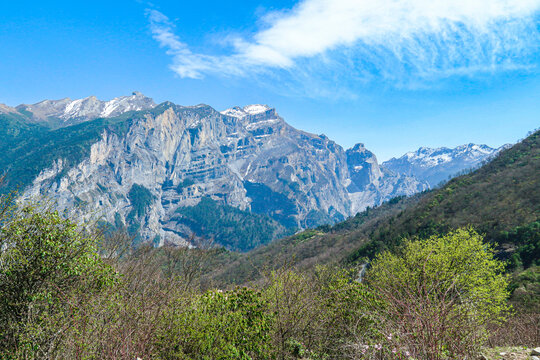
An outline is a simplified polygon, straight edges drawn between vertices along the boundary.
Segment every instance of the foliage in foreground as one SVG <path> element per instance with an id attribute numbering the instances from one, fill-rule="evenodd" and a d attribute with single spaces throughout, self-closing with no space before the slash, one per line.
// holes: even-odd
<path id="1" fill-rule="evenodd" d="M 84 298 L 86 294 L 98 293 L 115 282 L 116 276 L 112 269 L 103 263 L 97 254 L 95 240 L 83 234 L 75 223 L 64 219 L 55 211 L 41 211 L 31 206 L 19 210 L 6 206 L 2 213 L 0 235 L 0 353 L 6 351 L 23 356 L 32 353 L 38 357 L 46 355 L 41 352 L 50 345 L 51 339 L 61 336 L 61 330 L 55 322 L 59 314 L 67 314 L 75 310 L 71 301 Z"/>
<path id="2" fill-rule="evenodd" d="M 387 252 L 380 254 L 376 259 L 368 275 L 369 286 L 381 299 L 384 304 L 385 323 L 392 331 L 395 341 L 402 345 L 406 345 L 413 357 L 421 359 L 466 358 L 472 357 L 487 338 L 487 326 L 494 322 L 502 321 L 504 315 L 509 309 L 506 301 L 509 295 L 507 278 L 503 274 L 503 264 L 494 258 L 494 252 L 491 246 L 484 244 L 480 235 L 470 229 L 460 229 L 447 235 L 439 237 L 435 236 L 423 241 L 407 241 L 398 254 Z"/>
<path id="3" fill-rule="evenodd" d="M 400 254 L 384 253 L 374 263 L 365 283 L 355 282 L 355 273 L 328 267 L 301 272 L 291 268 L 265 274 L 264 281 L 249 288 L 241 287 L 225 290 L 204 290 L 196 280 L 204 261 L 203 254 L 170 247 L 159 249 L 144 246 L 126 251 L 114 241 L 105 242 L 98 255 L 96 240 L 75 224 L 46 209 L 27 208 L 6 210 L 1 222 L 0 285 L 1 308 L 0 315 L 0 358 L 5 359 L 240 359 L 377 359 L 416 358 L 442 359 L 474 354 L 485 339 L 487 325 L 501 320 L 506 307 L 506 280 L 500 273 L 502 266 L 493 256 L 491 248 L 483 244 L 480 236 L 468 229 L 420 242 L 409 241 Z M 129 243 L 129 237 L 118 238 Z"/>

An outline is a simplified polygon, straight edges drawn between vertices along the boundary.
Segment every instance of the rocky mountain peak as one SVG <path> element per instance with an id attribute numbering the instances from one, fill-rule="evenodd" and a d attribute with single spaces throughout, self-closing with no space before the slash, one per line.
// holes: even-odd
<path id="1" fill-rule="evenodd" d="M 358 143 L 354 145 L 353 148 L 349 149 L 352 152 L 362 152 L 366 151 L 366 149 L 364 143 Z"/>
<path id="2" fill-rule="evenodd" d="M 378 185 L 378 180 L 383 176 L 378 163 L 376 156 L 370 151 L 366 149 L 363 143 L 356 143 L 353 148 L 346 150 L 347 164 L 352 183 L 348 187 L 349 192 L 355 192 L 362 191 L 369 185 L 374 183 Z"/>
<path id="3" fill-rule="evenodd" d="M 452 148 L 443 147 L 437 148 L 421 147 L 415 151 L 408 152 L 399 158 L 393 158 L 383 163 L 383 167 L 397 173 L 407 174 L 413 176 L 422 181 L 426 181 L 431 187 L 437 186 L 440 182 L 448 179 L 448 178 L 465 169 L 471 169 L 480 165 L 483 161 L 488 160 L 497 154 L 498 152 L 507 147 L 507 145 L 497 148 L 492 148 L 486 145 L 482 145 L 470 143 Z"/>
<path id="4" fill-rule="evenodd" d="M 0 113 L 8 114 L 11 113 L 17 113 L 17 110 L 14 108 L 0 103 Z"/>
<path id="5" fill-rule="evenodd" d="M 108 101 L 102 101 L 93 95 L 85 98 L 73 100 L 69 98 L 65 98 L 58 100 L 44 100 L 35 104 L 20 104 L 16 109 L 26 114 L 30 113 L 33 121 L 38 122 L 43 122 L 52 127 L 62 127 L 102 117 L 113 117 L 129 111 L 147 110 L 156 106 L 152 99 L 145 96 L 141 93 L 136 91 L 129 96 L 123 96 L 114 98 Z"/>
<path id="6" fill-rule="evenodd" d="M 224 115 L 230 116 L 238 118 L 243 118 L 258 115 L 275 115 L 275 109 L 268 106 L 269 105 L 257 104 L 248 105 L 243 107 L 236 106 L 232 108 L 227 109 L 221 112 Z"/>

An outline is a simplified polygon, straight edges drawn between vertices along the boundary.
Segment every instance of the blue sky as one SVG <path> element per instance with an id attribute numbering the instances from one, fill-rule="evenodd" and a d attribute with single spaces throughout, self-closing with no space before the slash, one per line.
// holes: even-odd
<path id="1" fill-rule="evenodd" d="M 160 102 L 167 100 L 184 105 L 206 103 L 220 110 L 236 105 L 263 103 L 273 106 L 292 125 L 303 130 L 326 135 L 346 148 L 361 141 L 382 160 L 422 146 L 454 146 L 471 142 L 497 146 L 523 138 L 528 131 L 540 126 L 540 0 L 394 0 L 210 1 L 134 1 L 35 1 L 1 2 L 0 14 L 0 102 L 12 105 L 37 102 L 43 99 L 78 98 L 95 95 L 102 99 L 108 99 L 138 90 Z"/>

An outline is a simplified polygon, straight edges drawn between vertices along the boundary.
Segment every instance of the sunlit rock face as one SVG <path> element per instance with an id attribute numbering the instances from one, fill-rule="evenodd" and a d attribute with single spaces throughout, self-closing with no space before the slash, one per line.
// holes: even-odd
<path id="1" fill-rule="evenodd" d="M 428 189 L 427 183 L 417 180 L 415 177 L 404 174 L 394 172 L 379 166 L 376 156 L 371 152 L 365 148 L 364 144 L 360 143 L 351 148 L 346 151 L 348 169 L 350 181 L 347 187 L 352 205 L 352 214 L 363 210 L 368 206 L 375 206 L 393 197 L 401 195 L 410 195 Z"/>
<path id="2" fill-rule="evenodd" d="M 291 127 L 277 114 L 276 110 L 265 105 L 250 105 L 242 108 L 238 107 L 219 112 L 206 105 L 184 107 L 167 102 L 157 106 L 147 103 L 147 109 L 126 116 L 124 133 L 104 129 L 99 140 L 92 144 L 88 156 L 75 166 L 66 169 L 62 159 L 54 159 L 54 166 L 43 170 L 23 194 L 25 199 L 38 195 L 45 195 L 54 199 L 60 210 L 73 211 L 86 218 L 99 218 L 113 224 L 137 223 L 139 232 L 144 239 L 187 244 L 193 232 L 192 225 L 178 214 L 178 209 L 196 205 L 205 196 L 219 203 L 243 210 L 268 216 L 288 228 L 305 228 L 338 221 L 355 214 L 369 206 L 374 206 L 397 195 L 408 195 L 425 189 L 426 185 L 412 177 L 394 173 L 380 167 L 375 156 L 360 144 L 347 151 L 323 135 L 310 134 Z M 99 105 L 101 113 L 108 107 Z M 70 113 L 64 107 L 63 114 Z M 137 93 L 133 97 L 143 97 Z"/>

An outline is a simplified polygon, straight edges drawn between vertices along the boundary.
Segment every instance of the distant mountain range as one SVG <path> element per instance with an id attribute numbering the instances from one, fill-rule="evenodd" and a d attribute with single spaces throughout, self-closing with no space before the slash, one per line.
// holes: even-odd
<path id="1" fill-rule="evenodd" d="M 213 237 L 216 242 L 230 249 L 247 250 L 299 229 L 341 221 L 368 207 L 376 206 L 397 196 L 410 195 L 426 190 L 441 180 L 490 158 L 499 150 L 482 145 L 467 145 L 453 149 L 421 149 L 380 165 L 375 156 L 360 143 L 347 151 L 323 135 L 316 135 L 298 130 L 287 124 L 273 108 L 259 104 L 233 108 L 220 112 L 206 105 L 181 106 L 168 102 L 157 105 L 149 98 L 135 91 L 131 96 L 119 97 L 109 101 L 101 101 L 93 97 L 77 100 L 46 100 L 36 104 L 11 107 L 0 105 L 0 150 L 4 155 L 0 162 L 0 169 L 7 173 L 3 190 L 19 188 L 23 200 L 45 195 L 55 200 L 60 210 L 74 211 L 83 216 L 99 216 L 112 227 L 124 227 L 144 240 L 151 240 L 158 244 L 169 242 L 184 244 L 194 235 Z"/>
<path id="2" fill-rule="evenodd" d="M 422 147 L 413 152 L 409 152 L 399 158 L 393 158 L 383 163 L 383 167 L 396 173 L 412 176 L 421 181 L 424 181 L 432 188 L 448 180 L 464 170 L 472 170 L 493 157 L 503 149 L 510 147 L 509 143 L 498 148 L 492 148 L 486 145 L 479 145 L 471 143 L 453 148 L 432 148 Z"/>
<path id="3" fill-rule="evenodd" d="M 4 106 L 4 111 L 17 112 L 24 115 L 33 122 L 54 128 L 63 127 L 98 118 L 114 117 L 129 111 L 147 110 L 156 106 L 152 99 L 146 97 L 139 92 L 133 92 L 131 96 L 124 96 L 115 98 L 109 101 L 100 101 L 94 95 L 83 99 L 72 100 L 68 98 L 58 100 L 46 100 L 31 105 L 21 104 L 14 109 Z"/>

